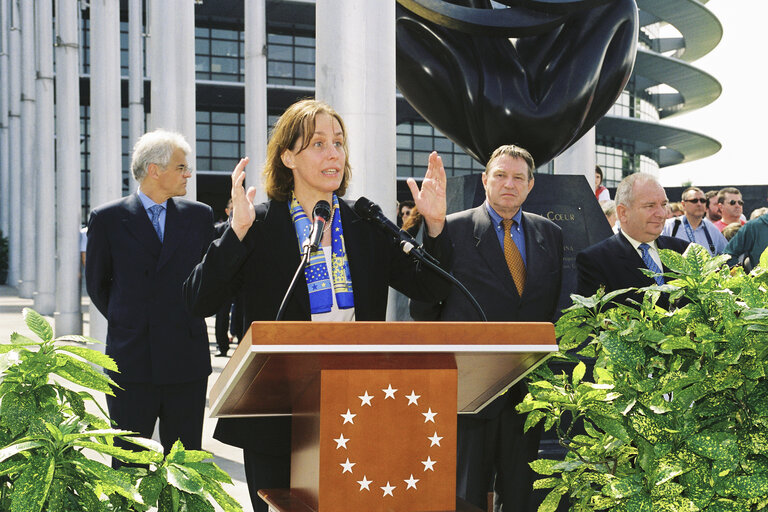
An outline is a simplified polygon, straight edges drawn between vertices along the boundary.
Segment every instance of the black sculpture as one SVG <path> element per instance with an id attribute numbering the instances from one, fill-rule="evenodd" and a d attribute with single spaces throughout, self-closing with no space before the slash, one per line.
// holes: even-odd
<path id="1" fill-rule="evenodd" d="M 397 65 L 397 85 L 407 100 L 427 121 L 484 165 L 497 146 L 512 143 L 528 149 L 539 166 L 547 163 L 590 130 L 615 102 L 630 76 L 635 56 L 639 23 L 635 0 L 505 0 L 496 2 L 509 7 L 494 9 L 489 0 L 398 0 L 396 29 Z"/>

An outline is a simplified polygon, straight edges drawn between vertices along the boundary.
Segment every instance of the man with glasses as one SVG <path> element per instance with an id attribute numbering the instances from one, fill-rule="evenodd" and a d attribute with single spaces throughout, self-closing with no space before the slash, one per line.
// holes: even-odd
<path id="1" fill-rule="evenodd" d="M 746 221 L 742 217 L 744 204 L 741 193 L 737 188 L 731 187 L 722 188 L 718 193 L 717 200 L 720 206 L 721 214 L 722 218 L 713 224 L 722 232 L 730 223 L 739 222 L 743 225 Z"/>
<path id="2" fill-rule="evenodd" d="M 707 200 L 703 191 L 697 187 L 690 187 L 682 192 L 682 204 L 684 215 L 667 220 L 661 235 L 675 237 L 690 242 L 696 243 L 704 247 L 714 256 L 722 253 L 727 243 L 725 238 L 712 222 L 705 218 Z"/>
<path id="3" fill-rule="evenodd" d="M 158 418 L 160 438 L 166 453 L 179 438 L 187 449 L 200 450 L 201 444 L 207 381 L 211 368 L 207 330 L 204 318 L 191 316 L 182 299 L 182 283 L 201 259 L 215 235 L 212 209 L 204 204 L 179 198 L 186 193 L 186 182 L 193 175 L 185 159 L 191 148 L 180 134 L 157 129 L 140 137 L 133 149 L 131 172 L 139 183 L 138 192 L 96 208 L 91 213 L 88 228 L 86 267 L 87 290 L 93 303 L 108 321 L 106 353 L 115 360 L 120 373 L 109 372 L 110 377 L 121 387 L 106 399 L 110 415 L 120 429 L 138 432 L 143 437 L 151 438 Z M 113 467 L 119 467 L 121 463 L 113 458 Z"/>

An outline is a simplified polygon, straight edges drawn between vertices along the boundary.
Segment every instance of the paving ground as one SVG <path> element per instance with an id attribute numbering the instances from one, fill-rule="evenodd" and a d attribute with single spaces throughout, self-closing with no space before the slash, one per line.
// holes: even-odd
<path id="1" fill-rule="evenodd" d="M 221 443 L 212 438 L 215 420 L 208 417 L 208 410 L 206 409 L 203 438 L 203 449 L 214 454 L 214 460 L 216 464 L 229 474 L 235 484 L 227 490 L 240 502 L 246 512 L 252 512 L 250 501 L 245 481 L 241 450 L 237 448 Z M 12 332 L 16 331 L 34 338 L 27 328 L 21 316 L 22 308 L 32 306 L 32 300 L 19 298 L 15 288 L 0 285 L 0 341 L 8 340 Z M 212 357 L 216 352 L 213 317 L 208 322 L 208 328 L 212 358 L 213 372 L 208 382 L 209 389 L 213 385 L 229 358 Z M 83 299 L 84 325 L 84 332 L 88 333 L 88 299 L 86 295 Z M 48 318 L 49 322 L 53 323 L 53 318 Z M 160 441 L 156 432 L 155 439 Z"/>

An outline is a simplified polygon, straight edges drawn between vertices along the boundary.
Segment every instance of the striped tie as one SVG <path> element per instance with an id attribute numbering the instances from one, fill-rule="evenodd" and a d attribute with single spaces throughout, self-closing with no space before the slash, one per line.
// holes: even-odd
<path id="1" fill-rule="evenodd" d="M 665 284 L 664 278 L 660 275 L 662 271 L 656 263 L 650 254 L 650 246 L 645 243 L 641 243 L 639 246 L 642 252 L 642 259 L 648 269 L 657 274 L 654 278 L 657 284 L 661 285 Z"/>
<path id="2" fill-rule="evenodd" d="M 516 224 L 514 220 L 510 219 L 503 219 L 502 224 L 504 231 L 504 241 L 503 246 L 505 259 L 519 295 L 521 296 L 525 287 L 526 281 L 526 268 L 519 250 L 511 237 L 511 227 Z"/>

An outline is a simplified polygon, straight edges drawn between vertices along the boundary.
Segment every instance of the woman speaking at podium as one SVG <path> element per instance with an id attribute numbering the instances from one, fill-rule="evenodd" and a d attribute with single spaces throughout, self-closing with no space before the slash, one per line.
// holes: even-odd
<path id="1" fill-rule="evenodd" d="M 231 225 L 218 240 L 211 244 L 203 260 L 193 271 L 184 285 L 185 301 L 194 315 L 211 316 L 227 301 L 237 295 L 242 301 L 244 331 L 255 321 L 273 321 L 300 262 L 304 244 L 311 227 L 313 210 L 318 202 L 326 200 L 331 210 L 330 220 L 325 223 L 319 250 L 313 253 L 285 307 L 283 320 L 298 321 L 380 321 L 385 319 L 389 285 L 416 300 L 439 301 L 447 296 L 451 286 L 435 272 L 418 264 L 403 252 L 394 238 L 362 218 L 342 199 L 351 178 L 348 145 L 343 120 L 328 104 L 314 100 L 302 100 L 290 106 L 274 126 L 268 145 L 263 177 L 269 202 L 254 206 L 255 188 L 243 189 L 248 158 L 241 159 L 233 171 L 231 195 L 233 206 Z M 290 417 L 219 419 L 214 436 L 218 440 L 244 449 L 245 469 L 254 510 L 267 512 L 266 504 L 257 497 L 258 488 L 289 488 L 290 458 Z M 446 176 L 440 157 L 432 152 L 421 190 L 412 178 L 407 181 L 417 207 L 424 217 L 427 233 L 423 246 L 448 270 L 452 257 L 451 242 L 443 232 L 446 212 Z"/>

